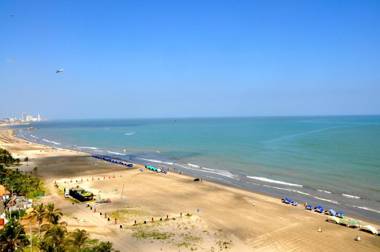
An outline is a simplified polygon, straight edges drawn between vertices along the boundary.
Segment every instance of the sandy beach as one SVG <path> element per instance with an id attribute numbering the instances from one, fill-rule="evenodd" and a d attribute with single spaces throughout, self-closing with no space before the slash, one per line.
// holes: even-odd
<path id="1" fill-rule="evenodd" d="M 82 228 L 88 230 L 94 238 L 112 242 L 115 248 L 121 251 L 298 251 L 380 251 L 380 237 L 354 229 L 326 222 L 327 216 L 304 210 L 302 205 L 295 207 L 282 204 L 280 199 L 204 181 L 196 182 L 190 177 L 174 173 L 160 174 L 141 169 L 141 164 L 130 169 L 117 165 L 94 159 L 85 153 L 50 147 L 29 142 L 15 137 L 11 130 L 4 128 L 0 130 L 0 147 L 9 150 L 15 158 L 29 157 L 29 162 L 20 166 L 21 170 L 31 170 L 38 166 L 36 174 L 44 179 L 48 194 L 40 201 L 53 203 L 62 210 L 69 225 L 69 229 Z M 85 203 L 75 203 L 64 197 L 62 191 L 64 187 L 73 187 L 78 185 L 90 191 L 102 199 L 110 199 L 112 203 L 90 203 L 92 209 Z M 360 234 L 361 241 L 354 240 Z"/>

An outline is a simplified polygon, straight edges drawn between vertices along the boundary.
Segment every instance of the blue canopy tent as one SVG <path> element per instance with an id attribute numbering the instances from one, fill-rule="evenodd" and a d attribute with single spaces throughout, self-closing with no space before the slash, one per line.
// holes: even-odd
<path id="1" fill-rule="evenodd" d="M 313 208 L 312 205 L 308 204 L 306 204 L 305 208 L 306 210 L 310 210 L 310 212 Z"/>
<path id="2" fill-rule="evenodd" d="M 323 213 L 324 208 L 320 205 L 317 205 L 314 209 L 314 211 L 319 213 Z"/>
<path id="3" fill-rule="evenodd" d="M 328 214 L 332 216 L 336 216 L 336 211 L 333 209 L 329 209 L 328 212 Z"/>
<path id="4" fill-rule="evenodd" d="M 339 211 L 335 213 L 337 214 L 334 216 L 341 218 L 345 217 L 344 216 L 344 212 L 343 211 Z"/>

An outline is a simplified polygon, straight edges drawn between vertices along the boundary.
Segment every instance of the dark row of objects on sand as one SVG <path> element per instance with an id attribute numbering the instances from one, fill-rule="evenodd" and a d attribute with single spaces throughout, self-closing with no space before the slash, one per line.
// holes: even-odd
<path id="1" fill-rule="evenodd" d="M 133 166 L 133 164 L 129 162 L 122 160 L 114 158 L 109 156 L 103 155 L 92 155 L 92 157 L 98 159 L 113 163 L 126 166 L 127 167 L 132 168 Z"/>

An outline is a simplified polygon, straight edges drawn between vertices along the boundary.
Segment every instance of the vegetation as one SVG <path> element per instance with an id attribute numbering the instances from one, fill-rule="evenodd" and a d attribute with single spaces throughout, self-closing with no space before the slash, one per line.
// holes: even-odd
<path id="1" fill-rule="evenodd" d="M 25 174 L 21 172 L 17 169 L 12 169 L 4 167 L 19 163 L 18 162 L 18 159 L 14 159 L 8 151 L 0 148 L 0 184 L 4 185 L 8 190 L 17 195 L 21 195 L 25 196 L 29 198 L 33 198 L 38 197 L 44 195 L 43 183 L 40 179 L 34 176 Z"/>
<path id="2" fill-rule="evenodd" d="M 15 170 L 7 168 L 0 164 L 0 184 L 4 185 L 4 186 L 14 194 L 21 195 L 31 198 L 39 197 L 44 195 L 43 183 L 40 179 L 32 175 L 24 174 L 17 169 Z"/>
<path id="3" fill-rule="evenodd" d="M 77 229 L 72 232 L 67 232 L 67 224 L 61 220 L 63 214 L 59 209 L 55 208 L 54 204 L 50 203 L 47 205 L 40 204 L 35 207 L 29 216 L 30 220 L 36 221 L 39 226 L 39 237 L 36 241 L 39 251 L 54 252 L 107 252 L 116 251 L 112 248 L 112 244 L 108 242 L 101 242 L 94 239 L 90 239 L 88 231 Z"/>
<path id="4" fill-rule="evenodd" d="M 4 149 L 0 148 L 0 164 L 3 164 L 7 166 L 10 165 L 17 163 L 21 162 L 20 161 L 19 159 L 14 159 L 8 151 Z"/>
<path id="5" fill-rule="evenodd" d="M 30 215 L 30 218 L 35 219 L 38 224 L 39 228 L 39 236 L 40 238 L 41 230 L 41 226 L 44 220 L 45 216 L 45 208 L 43 204 L 42 203 L 33 208 L 33 210 Z"/>
<path id="6" fill-rule="evenodd" d="M 149 239 L 164 240 L 168 239 L 174 235 L 173 233 L 167 232 L 160 232 L 156 230 L 148 230 L 138 229 L 134 234 L 133 232 L 133 237 L 137 238 L 138 239 Z"/>
<path id="7" fill-rule="evenodd" d="M 35 206 L 29 215 L 23 218 L 29 220 L 31 225 L 33 220 L 38 226 L 38 236 L 32 233 L 27 235 L 22 224 L 19 221 L 22 215 L 15 215 L 17 214 L 8 215 L 9 221 L 0 232 L 0 251 L 12 252 L 17 251 L 71 252 L 108 252 L 115 251 L 112 247 L 112 243 L 108 242 L 102 242 L 89 238 L 89 234 L 84 230 L 77 229 L 73 232 L 68 232 L 66 223 L 61 221 L 63 214 L 59 209 L 55 208 L 54 204 L 50 203 L 48 205 L 40 204 Z M 13 169 L 6 167 L 17 163 L 20 161 L 13 158 L 8 151 L 0 148 L 0 184 L 4 185 L 8 190 L 17 195 L 22 195 L 31 198 L 44 195 L 43 184 L 37 177 L 24 174 L 17 169 Z M 17 211 L 17 212 L 25 214 L 25 211 Z M 24 161 L 29 161 L 26 157 Z"/>
<path id="8" fill-rule="evenodd" d="M 27 237 L 23 227 L 19 222 L 19 221 L 15 219 L 11 219 L 0 232 L 0 250 L 3 251 L 22 251 L 22 248 L 26 247 L 29 243 L 29 241 Z"/>

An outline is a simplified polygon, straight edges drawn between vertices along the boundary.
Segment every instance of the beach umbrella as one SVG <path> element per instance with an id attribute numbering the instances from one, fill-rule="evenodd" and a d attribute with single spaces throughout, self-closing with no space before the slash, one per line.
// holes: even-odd
<path id="1" fill-rule="evenodd" d="M 337 218 L 339 217 L 332 216 L 328 216 L 327 220 L 328 222 L 332 222 L 338 224 L 340 224 L 341 219 Z"/>
<path id="2" fill-rule="evenodd" d="M 366 226 L 362 226 L 361 229 L 362 230 L 369 232 L 373 234 L 376 234 L 377 236 L 378 232 L 377 229 L 374 227 L 370 225 L 364 225 Z"/>

